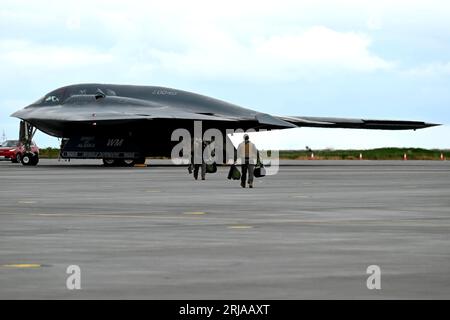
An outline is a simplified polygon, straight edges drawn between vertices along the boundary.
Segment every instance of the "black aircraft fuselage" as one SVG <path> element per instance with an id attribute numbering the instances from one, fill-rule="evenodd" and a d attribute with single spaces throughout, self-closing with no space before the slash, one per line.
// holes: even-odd
<path id="1" fill-rule="evenodd" d="M 263 129 L 280 129 L 300 127 L 314 127 L 394 130 L 419 129 L 435 125 L 418 121 L 373 120 L 287 116 L 272 116 L 206 96 L 175 89 L 151 86 L 116 85 L 102 84 L 78 84 L 59 88 L 49 93 L 39 100 L 12 115 L 50 135 L 63 138 L 61 156 L 69 158 L 121 158 L 140 159 L 150 156 L 170 156 L 172 148 L 177 142 L 171 141 L 172 132 L 181 127 L 193 134 L 195 121 L 201 121 L 203 131 L 212 128 L 220 130 L 225 137 L 226 129 L 258 130 Z"/>

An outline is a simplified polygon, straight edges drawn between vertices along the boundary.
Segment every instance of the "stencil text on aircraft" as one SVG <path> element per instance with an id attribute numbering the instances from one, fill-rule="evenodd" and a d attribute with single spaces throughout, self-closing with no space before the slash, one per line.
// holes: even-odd
<path id="1" fill-rule="evenodd" d="M 124 139 L 109 139 L 107 143 L 107 146 L 110 147 L 119 147 L 123 145 Z"/>

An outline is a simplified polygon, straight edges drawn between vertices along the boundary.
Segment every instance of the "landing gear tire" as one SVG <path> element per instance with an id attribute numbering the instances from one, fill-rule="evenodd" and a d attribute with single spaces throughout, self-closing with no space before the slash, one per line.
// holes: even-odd
<path id="1" fill-rule="evenodd" d="M 32 156 L 30 153 L 25 153 L 22 158 L 21 161 L 22 164 L 26 166 L 30 165 Z"/>
<path id="2" fill-rule="evenodd" d="M 21 158 L 20 160 L 23 165 L 28 166 L 35 166 L 38 164 L 39 160 L 39 158 L 37 154 L 36 155 L 32 153 L 28 152 L 26 152 Z"/>
<path id="3" fill-rule="evenodd" d="M 39 160 L 39 157 L 36 153 L 32 158 L 31 164 L 32 166 L 36 166 L 38 164 Z"/>
<path id="4" fill-rule="evenodd" d="M 126 167 L 130 167 L 134 166 L 135 162 L 135 160 L 133 159 L 124 159 L 120 161 L 121 165 Z"/>
<path id="5" fill-rule="evenodd" d="M 117 163 L 116 159 L 103 159 L 103 162 L 104 166 L 108 167 L 112 167 L 117 165 Z"/>
<path id="6" fill-rule="evenodd" d="M 131 167 L 135 165 L 136 161 L 135 159 L 103 159 L 103 162 L 104 166 L 109 167 Z"/>

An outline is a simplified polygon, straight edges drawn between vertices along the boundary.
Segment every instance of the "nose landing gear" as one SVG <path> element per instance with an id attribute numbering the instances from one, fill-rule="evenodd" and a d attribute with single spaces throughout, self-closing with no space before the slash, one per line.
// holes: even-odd
<path id="1" fill-rule="evenodd" d="M 36 166 L 39 161 L 39 157 L 38 153 L 32 151 L 32 140 L 35 133 L 37 129 L 35 128 L 29 123 L 25 121 L 21 121 L 20 126 L 19 139 L 24 148 L 24 152 L 21 156 L 17 156 L 21 163 L 26 166 Z"/>

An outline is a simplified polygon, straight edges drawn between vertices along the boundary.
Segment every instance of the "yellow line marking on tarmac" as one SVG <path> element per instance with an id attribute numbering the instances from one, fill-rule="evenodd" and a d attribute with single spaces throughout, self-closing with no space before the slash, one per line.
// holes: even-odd
<path id="1" fill-rule="evenodd" d="M 39 268 L 42 266 L 39 264 L 4 264 L 6 265 L 2 265 L 2 267 L 11 268 Z"/>
<path id="2" fill-rule="evenodd" d="M 207 213 L 205 212 L 198 211 L 196 212 L 184 212 L 184 214 L 189 215 L 203 215 Z"/>
<path id="3" fill-rule="evenodd" d="M 32 201 L 30 200 L 28 201 L 18 201 L 19 204 L 32 204 L 36 203 L 36 201 Z"/>
<path id="4" fill-rule="evenodd" d="M 252 229 L 253 227 L 254 226 L 242 225 L 236 225 L 234 226 L 228 226 L 229 229 Z"/>
<path id="5" fill-rule="evenodd" d="M 147 190 L 144 192 L 153 193 L 158 193 L 162 191 L 158 190 Z"/>

